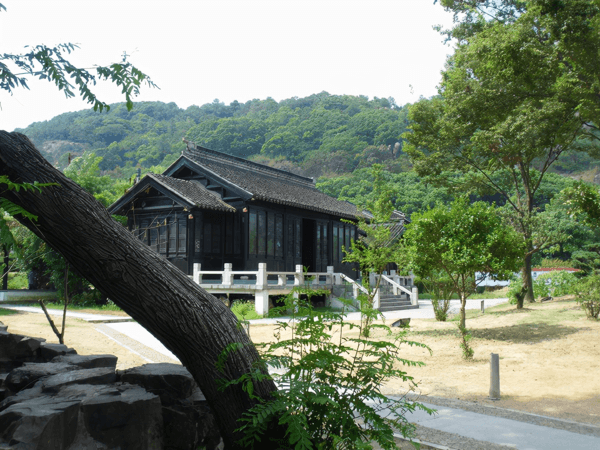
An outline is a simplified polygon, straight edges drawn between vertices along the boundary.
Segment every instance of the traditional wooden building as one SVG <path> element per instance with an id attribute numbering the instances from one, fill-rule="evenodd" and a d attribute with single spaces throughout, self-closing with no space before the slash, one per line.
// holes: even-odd
<path id="1" fill-rule="evenodd" d="M 161 175 L 149 174 L 142 178 L 121 198 L 108 208 L 111 213 L 127 216 L 128 226 L 139 238 L 188 274 L 192 273 L 194 263 L 200 263 L 203 270 L 222 270 L 224 263 L 233 263 L 233 270 L 256 270 L 259 262 L 267 262 L 267 271 L 294 271 L 295 265 L 302 264 L 311 272 L 325 272 L 328 266 L 333 266 L 335 271 L 357 278 L 357 266 L 342 262 L 342 247 L 350 248 L 350 240 L 357 238 L 357 226 L 342 220 L 355 221 L 359 213 L 353 204 L 335 199 L 317 190 L 312 179 L 204 148 L 188 142 L 186 151 Z"/>

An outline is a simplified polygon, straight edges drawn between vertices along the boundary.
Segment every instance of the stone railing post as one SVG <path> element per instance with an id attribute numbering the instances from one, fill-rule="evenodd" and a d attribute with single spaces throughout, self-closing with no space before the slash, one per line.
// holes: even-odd
<path id="1" fill-rule="evenodd" d="M 287 275 L 283 274 L 279 273 L 281 274 L 278 274 L 278 286 L 285 286 L 287 283 Z"/>
<path id="2" fill-rule="evenodd" d="M 202 284 L 201 264 L 199 263 L 194 263 L 193 266 L 193 281 L 197 284 Z"/>
<path id="3" fill-rule="evenodd" d="M 255 303 L 255 308 L 256 312 L 260 315 L 264 315 L 268 313 L 269 307 L 269 302 L 267 272 L 267 263 L 258 263 L 258 270 L 256 278 Z"/>
<path id="4" fill-rule="evenodd" d="M 299 288 L 303 286 L 304 284 L 304 275 L 303 266 L 301 265 L 296 265 L 295 267 L 294 282 L 294 286 L 295 288 Z M 294 298 L 299 298 L 300 293 L 296 291 L 293 295 Z"/>
<path id="5" fill-rule="evenodd" d="M 294 286 L 303 286 L 304 284 L 304 275 L 303 266 L 301 265 L 296 265 L 295 267 L 294 282 Z"/>
<path id="6" fill-rule="evenodd" d="M 335 279 L 334 268 L 333 266 L 327 266 L 327 271 L 326 284 L 329 285 L 334 286 L 332 285 L 337 284 Z"/>
<path id="7" fill-rule="evenodd" d="M 411 305 L 416 306 L 418 306 L 418 288 L 415 286 L 412 287 L 411 301 Z"/>
<path id="8" fill-rule="evenodd" d="M 230 263 L 225 263 L 224 266 L 224 270 L 222 276 L 222 284 L 225 288 L 225 286 L 230 287 L 233 283 L 232 264 Z"/>
<path id="9" fill-rule="evenodd" d="M 380 305 L 380 289 L 377 289 L 374 294 L 373 297 L 373 308 L 375 309 L 379 309 Z"/>

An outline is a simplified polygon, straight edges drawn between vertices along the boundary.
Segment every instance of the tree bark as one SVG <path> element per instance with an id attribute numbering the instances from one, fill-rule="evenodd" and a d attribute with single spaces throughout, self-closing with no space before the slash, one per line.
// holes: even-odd
<path id="1" fill-rule="evenodd" d="M 524 265 L 522 269 L 522 278 L 523 288 L 525 291 L 524 301 L 531 303 L 535 302 L 535 299 L 533 289 L 532 266 L 532 254 L 528 253 L 524 259 Z"/>
<path id="2" fill-rule="evenodd" d="M 231 311 L 225 305 L 196 284 L 182 272 L 141 242 L 114 220 L 103 206 L 78 185 L 55 169 L 43 158 L 25 135 L 0 131 L 0 175 L 7 175 L 11 181 L 19 183 L 57 183 L 52 186 L 42 187 L 41 191 L 0 189 L 0 195 L 38 216 L 37 221 L 32 222 L 22 217 L 15 217 L 62 255 L 77 271 L 145 328 L 174 353 L 191 373 L 206 397 L 214 413 L 227 448 L 239 448 L 235 441 L 242 436 L 233 431 L 239 427 L 238 420 L 255 402 L 238 385 L 229 387 L 223 391 L 218 390 L 219 380 L 235 380 L 254 369 L 260 361 L 257 351 Z M 263 399 L 269 398 L 276 387 L 272 381 L 254 382 L 254 394 Z M 216 366 L 217 360 L 224 350 L 234 343 L 242 343 L 242 347 L 231 352 L 221 373 Z"/>
<path id="3" fill-rule="evenodd" d="M 460 295 L 461 302 L 460 317 L 460 327 L 465 328 L 466 326 L 466 296 L 463 292 Z"/>

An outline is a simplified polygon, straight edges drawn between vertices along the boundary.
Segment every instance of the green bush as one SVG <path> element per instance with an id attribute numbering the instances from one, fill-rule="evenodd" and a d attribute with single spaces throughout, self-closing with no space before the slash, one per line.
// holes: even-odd
<path id="1" fill-rule="evenodd" d="M 239 301 L 234 301 L 231 307 L 231 310 L 238 319 L 240 321 L 244 321 L 263 318 L 257 312 L 256 314 L 255 305 L 253 301 Z"/>
<path id="2" fill-rule="evenodd" d="M 26 273 L 16 272 L 14 273 L 12 272 L 8 274 L 8 289 L 28 289 L 28 278 Z"/>
<path id="3" fill-rule="evenodd" d="M 508 293 L 509 303 L 516 306 L 518 301 L 517 296 L 521 294 L 523 286 L 522 285 L 522 281 L 520 275 L 513 275 L 510 279 Z"/>
<path id="4" fill-rule="evenodd" d="M 536 298 L 552 296 L 555 297 L 574 294 L 574 290 L 579 281 L 574 273 L 565 271 L 553 271 L 539 275 L 534 282 L 534 295 Z"/>
<path id="5" fill-rule="evenodd" d="M 600 314 L 600 276 L 596 275 L 592 275 L 578 281 L 575 289 L 577 301 L 585 311 L 588 318 L 593 319 L 597 319 Z"/>
<path id="6" fill-rule="evenodd" d="M 232 382 L 223 383 L 223 389 L 233 384 L 240 384 L 252 396 L 254 379 L 264 379 L 267 367 L 276 368 L 280 374 L 267 375 L 278 383 L 279 389 L 270 401 L 263 400 L 249 411 L 241 421 L 240 431 L 245 433 L 240 444 L 254 448 L 262 448 L 272 437 L 268 431 L 270 425 L 277 423 L 287 429 L 284 440 L 276 443 L 283 448 L 294 448 L 299 450 L 368 449 L 375 441 L 384 449 L 395 449 L 394 432 L 398 431 L 410 438 L 415 427 L 403 416 L 417 408 L 433 413 L 422 405 L 404 400 L 392 400 L 380 392 L 386 381 L 396 378 L 415 386 L 414 379 L 398 367 L 423 365 L 400 357 L 401 344 L 429 349 L 425 345 L 405 340 L 406 331 L 392 332 L 388 326 L 371 323 L 367 325 L 371 330 L 382 329 L 392 337 L 386 341 L 363 338 L 363 321 L 359 324 L 346 322 L 344 313 L 329 311 L 315 311 L 309 299 L 298 299 L 290 295 L 282 308 L 293 313 L 292 321 L 279 323 L 275 333 L 276 341 L 258 347 L 263 356 L 263 368 Z M 231 348 L 220 358 L 221 362 L 238 349 L 239 345 Z M 284 330 L 292 331 L 289 339 L 281 339 Z M 347 331 L 354 329 L 360 331 L 349 338 Z M 394 414 L 378 415 L 387 409 Z"/>

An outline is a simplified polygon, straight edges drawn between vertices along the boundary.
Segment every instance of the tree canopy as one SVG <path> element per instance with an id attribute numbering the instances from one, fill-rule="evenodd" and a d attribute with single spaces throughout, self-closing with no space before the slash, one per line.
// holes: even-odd
<path id="1" fill-rule="evenodd" d="M 523 274 L 528 300 L 533 300 L 531 277 L 531 256 L 542 249 L 533 242 L 537 224 L 535 198 L 550 167 L 569 149 L 582 150 L 593 147 L 580 144 L 600 139 L 595 123 L 600 123 L 599 81 L 597 75 L 600 65 L 597 49 L 600 43 L 600 5 L 590 0 L 558 2 L 548 0 L 484 2 L 447 0 L 441 3 L 457 13 L 461 22 L 447 34 L 458 40 L 456 52 L 448 61 L 442 80 L 438 97 L 421 101 L 411 107 L 409 113 L 412 132 L 404 135 L 409 143 L 405 148 L 418 174 L 465 191 L 499 194 L 513 212 L 512 222 L 521 234 L 526 246 Z M 456 178 L 456 171 L 465 175 Z"/>

